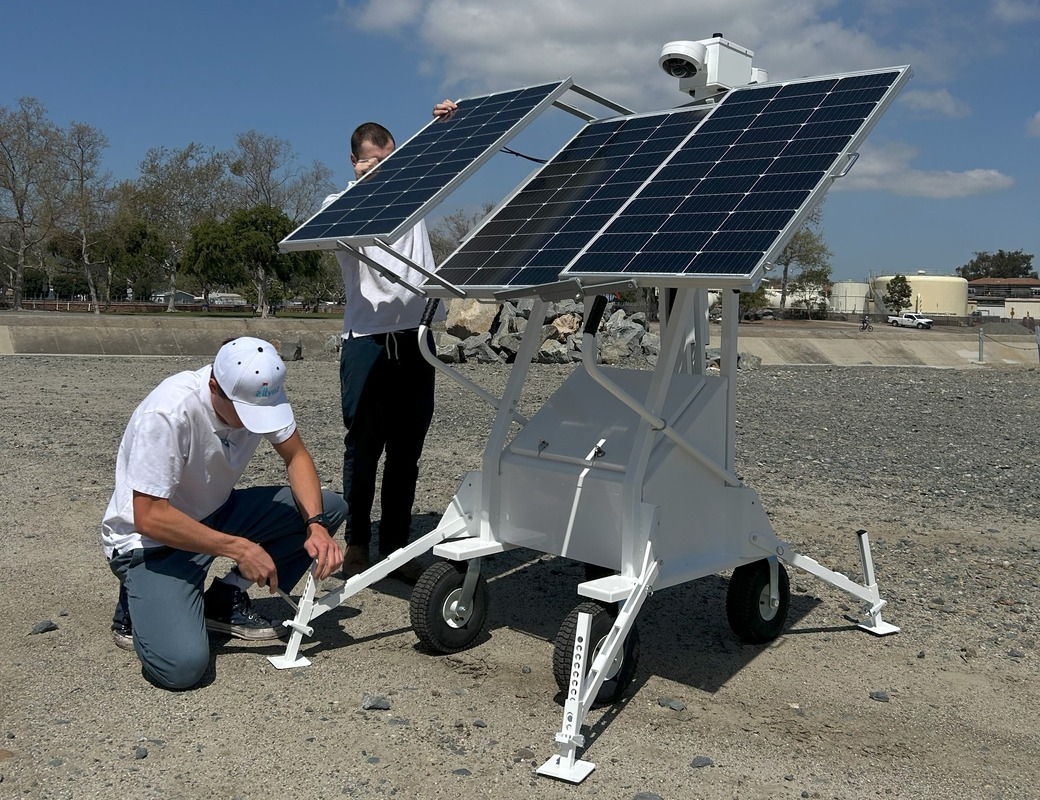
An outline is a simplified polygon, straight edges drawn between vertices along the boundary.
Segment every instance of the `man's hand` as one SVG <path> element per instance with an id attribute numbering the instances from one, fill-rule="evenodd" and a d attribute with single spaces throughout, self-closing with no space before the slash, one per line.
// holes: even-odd
<path id="1" fill-rule="evenodd" d="M 260 586 L 268 585 L 271 595 L 277 591 L 278 579 L 276 567 L 269 554 L 259 545 L 245 539 L 240 539 L 242 552 L 234 558 L 242 575 Z"/>
<path id="2" fill-rule="evenodd" d="M 343 562 L 343 554 L 339 547 L 324 527 L 317 523 L 312 523 L 309 527 L 308 536 L 304 543 L 305 551 L 316 561 L 315 568 L 316 579 L 323 580 L 339 570 Z"/>
<path id="3" fill-rule="evenodd" d="M 449 99 L 445 100 L 435 105 L 432 115 L 440 121 L 445 121 L 451 118 L 454 113 L 457 109 L 457 104 L 453 101 Z"/>

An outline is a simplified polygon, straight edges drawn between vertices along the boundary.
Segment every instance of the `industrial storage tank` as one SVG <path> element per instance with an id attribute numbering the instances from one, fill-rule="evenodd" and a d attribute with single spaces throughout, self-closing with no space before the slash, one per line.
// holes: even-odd
<path id="1" fill-rule="evenodd" d="M 932 275 L 919 272 L 904 275 L 910 285 L 911 290 L 910 305 L 907 310 L 921 313 L 931 316 L 965 316 L 969 313 L 968 304 L 968 282 L 964 278 L 942 275 Z M 872 277 L 870 284 L 874 297 L 880 300 L 887 292 L 888 284 L 896 275 Z M 883 313 L 883 309 L 877 307 L 877 313 Z"/>
<path id="2" fill-rule="evenodd" d="M 833 284 L 828 302 L 829 310 L 833 312 L 854 315 L 862 314 L 871 310 L 869 285 L 865 282 L 849 281 L 840 281 Z"/>

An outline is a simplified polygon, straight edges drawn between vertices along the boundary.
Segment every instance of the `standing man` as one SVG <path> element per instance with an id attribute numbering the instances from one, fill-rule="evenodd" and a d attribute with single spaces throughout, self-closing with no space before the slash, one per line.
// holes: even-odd
<path id="1" fill-rule="evenodd" d="M 385 451 L 378 536 L 378 552 L 383 558 L 407 544 L 418 475 L 418 464 L 433 413 L 435 376 L 433 367 L 423 358 L 418 345 L 418 329 L 426 299 L 389 280 L 346 251 L 337 251 L 345 289 L 344 321 L 340 359 L 341 406 L 346 433 L 344 441 L 343 494 L 349 508 L 348 541 L 344 564 L 344 576 L 354 576 L 370 567 L 371 512 L 374 501 L 378 461 Z M 369 121 L 356 129 L 351 138 L 351 161 L 357 181 L 395 151 L 395 141 L 386 127 Z M 425 223 L 421 220 L 392 245 L 393 249 L 429 271 L 436 269 Z M 426 276 L 376 246 L 363 248 L 366 256 L 416 287 Z M 390 574 L 406 583 L 415 584 L 423 570 L 413 559 Z M 458 107 L 447 99 L 434 108 L 433 115 L 446 121 Z M 327 197 L 326 205 L 340 195 Z"/>
<path id="2" fill-rule="evenodd" d="M 117 646 L 136 650 L 146 677 L 165 689 L 186 689 L 198 683 L 210 661 L 207 629 L 247 640 L 278 638 L 278 629 L 252 609 L 247 590 L 253 583 L 290 590 L 315 560 L 315 578 L 324 579 L 342 566 L 342 553 L 331 536 L 345 518 L 346 506 L 338 494 L 321 490 L 314 463 L 300 436 L 284 388 L 286 369 L 274 346 L 257 338 L 239 337 L 223 344 L 211 365 L 169 376 L 142 401 L 130 419 L 117 454 L 115 488 L 102 523 L 103 550 L 122 586 L 112 626 Z M 262 439 L 267 439 L 286 463 L 289 486 L 234 488 Z M 229 557 L 237 566 L 202 593 L 207 570 L 216 556 Z"/>

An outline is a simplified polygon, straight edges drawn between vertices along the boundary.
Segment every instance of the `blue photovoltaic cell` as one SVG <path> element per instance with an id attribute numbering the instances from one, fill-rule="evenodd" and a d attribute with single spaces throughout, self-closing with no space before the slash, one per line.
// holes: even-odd
<path id="1" fill-rule="evenodd" d="M 785 232 L 890 91 L 902 70 L 880 72 L 733 90 L 696 131 L 602 231 L 563 274 L 612 274 L 630 276 L 694 275 L 750 276 Z"/>
<path id="2" fill-rule="evenodd" d="M 458 111 L 446 122 L 433 121 L 400 147 L 374 170 L 288 236 L 283 243 L 299 243 L 326 240 L 388 237 L 434 196 L 490 150 L 502 144 L 502 140 L 541 105 L 549 102 L 564 91 L 564 81 L 458 101 Z"/>
<path id="3" fill-rule="evenodd" d="M 526 286 L 552 282 L 658 168 L 695 127 L 702 116 L 687 109 L 590 123 L 503 207 L 467 240 L 438 271 L 438 276 L 452 285 L 474 287 Z"/>

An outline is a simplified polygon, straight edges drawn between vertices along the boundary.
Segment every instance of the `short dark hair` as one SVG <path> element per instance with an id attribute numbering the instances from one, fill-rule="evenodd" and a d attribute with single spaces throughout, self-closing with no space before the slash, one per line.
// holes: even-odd
<path id="1" fill-rule="evenodd" d="M 388 129 L 376 122 L 366 122 L 356 128 L 351 137 L 351 152 L 356 157 L 363 143 L 368 142 L 380 149 L 396 142 Z"/>

